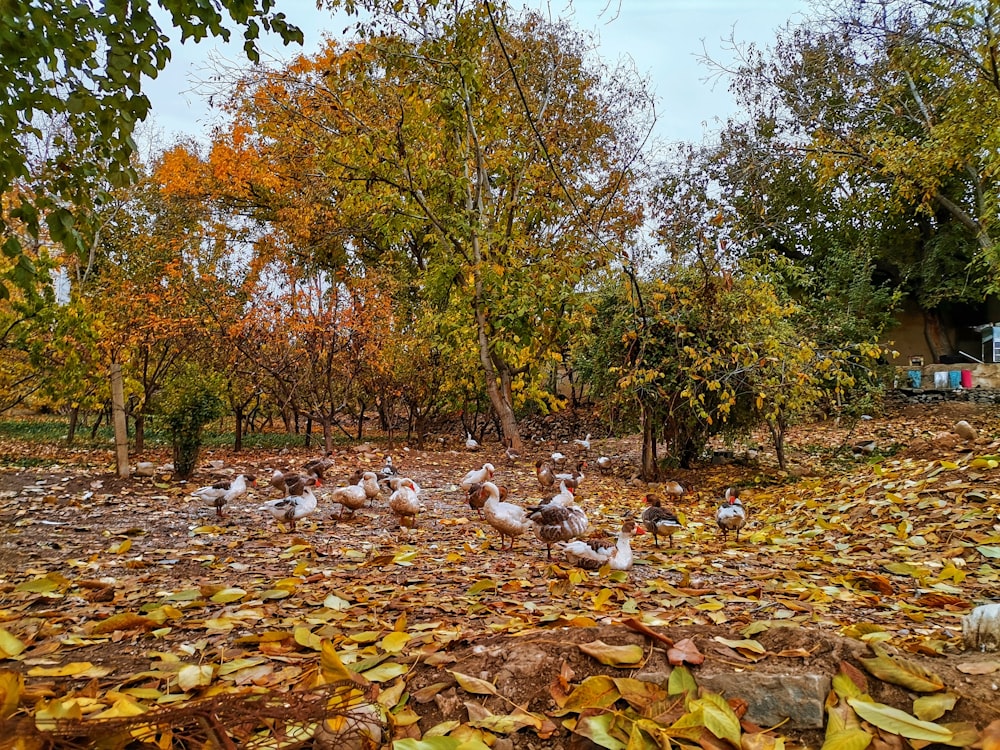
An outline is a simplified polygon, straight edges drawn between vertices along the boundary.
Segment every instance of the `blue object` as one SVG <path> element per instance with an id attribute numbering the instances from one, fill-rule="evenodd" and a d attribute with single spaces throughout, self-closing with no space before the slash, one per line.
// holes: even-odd
<path id="1" fill-rule="evenodd" d="M 952 389 L 957 389 L 961 387 L 961 371 L 959 370 L 948 371 L 948 377 L 949 387 Z"/>
<path id="2" fill-rule="evenodd" d="M 920 388 L 922 375 L 921 370 L 908 370 L 908 377 L 912 388 Z"/>

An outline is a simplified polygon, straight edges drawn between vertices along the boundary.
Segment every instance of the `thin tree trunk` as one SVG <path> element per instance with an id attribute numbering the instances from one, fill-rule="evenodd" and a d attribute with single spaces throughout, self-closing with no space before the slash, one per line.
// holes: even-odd
<path id="1" fill-rule="evenodd" d="M 78 422 L 79 414 L 79 405 L 75 405 L 71 407 L 69 415 L 69 421 L 67 431 L 67 445 L 72 445 L 74 440 Z"/>
<path id="2" fill-rule="evenodd" d="M 235 425 L 235 432 L 234 451 L 239 453 L 242 449 L 244 419 L 243 418 L 243 408 L 238 406 L 234 409 Z"/>
<path id="3" fill-rule="evenodd" d="M 124 391 L 123 380 L 120 363 L 114 362 L 111 366 L 111 382 L 112 404 L 115 441 L 117 475 L 121 478 L 129 478 L 130 474 L 127 428 L 125 409 Z"/>
<path id="4" fill-rule="evenodd" d="M 651 410 L 644 403 L 641 407 L 642 437 L 642 457 L 641 476 L 644 481 L 657 481 L 658 475 L 655 432 Z"/>

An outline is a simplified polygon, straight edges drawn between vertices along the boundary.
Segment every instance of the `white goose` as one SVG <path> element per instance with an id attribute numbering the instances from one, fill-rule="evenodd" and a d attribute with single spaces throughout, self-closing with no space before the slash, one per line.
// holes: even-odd
<path id="1" fill-rule="evenodd" d="M 493 483 L 488 481 L 481 484 L 481 490 L 485 497 L 485 501 L 482 510 L 487 522 L 501 534 L 501 548 L 503 548 L 505 539 L 510 537 L 510 547 L 512 547 L 514 539 L 534 527 L 528 519 L 526 510 L 522 507 L 502 500 L 500 489 Z"/>
<path id="2" fill-rule="evenodd" d="M 296 522 L 314 513 L 317 508 L 317 500 L 309 485 L 304 485 L 302 495 L 290 495 L 280 499 L 270 500 L 262 505 L 261 509 L 269 512 L 276 520 L 286 522 L 289 526 L 291 531 L 295 530 Z"/>
<path id="3" fill-rule="evenodd" d="M 416 515 L 423 510 L 423 506 L 419 499 L 415 484 L 411 479 L 403 479 L 398 489 L 393 492 L 389 500 L 389 507 L 398 520 L 400 527 L 414 527 L 416 523 Z"/>
<path id="4" fill-rule="evenodd" d="M 633 554 L 630 543 L 633 535 L 644 533 L 642 527 L 637 527 L 633 519 L 626 519 L 622 524 L 621 531 L 614 540 L 578 540 L 560 545 L 569 563 L 580 568 L 595 570 L 607 565 L 613 570 L 630 570 L 633 564 Z"/>
<path id="5" fill-rule="evenodd" d="M 215 507 L 218 518 L 223 516 L 223 505 L 238 498 L 246 493 L 249 485 L 255 484 L 255 476 L 241 474 L 231 481 L 221 481 L 214 484 L 196 489 L 191 494 Z"/>
<path id="6" fill-rule="evenodd" d="M 467 492 L 473 484 L 487 482 L 494 476 L 495 468 L 493 464 L 489 463 L 485 463 L 480 469 L 475 469 L 468 472 L 462 479 L 460 483 L 460 487 Z"/>
<path id="7" fill-rule="evenodd" d="M 375 474 L 372 472 L 365 472 L 357 483 L 343 487 L 339 487 L 333 490 L 329 496 L 330 500 L 341 505 L 341 512 L 339 518 L 343 518 L 344 510 L 350 510 L 352 518 L 358 509 L 363 508 L 368 501 L 368 495 L 364 484 L 366 476 L 370 475 L 374 480 Z"/>

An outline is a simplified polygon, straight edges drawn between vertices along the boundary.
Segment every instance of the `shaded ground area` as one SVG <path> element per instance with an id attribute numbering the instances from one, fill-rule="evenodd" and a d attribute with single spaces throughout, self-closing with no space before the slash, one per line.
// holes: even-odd
<path id="1" fill-rule="evenodd" d="M 689 491 L 674 506 L 686 524 L 670 548 L 655 548 L 647 535 L 636 540 L 637 565 L 629 573 L 579 572 L 527 536 L 501 551 L 497 535 L 469 508 L 456 484 L 465 472 L 491 459 L 516 503 L 535 503 L 545 494 L 533 475 L 534 460 L 556 449 L 575 454 L 573 442 L 537 443 L 512 465 L 495 444 L 478 453 L 365 446 L 340 452 L 328 483 L 342 483 L 354 468 L 378 469 L 389 452 L 398 468 L 421 483 L 426 508 L 415 531 L 398 530 L 385 498 L 345 519 L 320 489 L 320 511 L 291 535 L 258 508 L 268 494 L 258 486 L 219 519 L 188 492 L 219 477 L 247 471 L 265 480 L 274 469 L 292 469 L 314 454 L 296 450 L 281 454 L 213 452 L 204 456 L 205 468 L 190 485 L 175 482 L 168 473 L 125 481 L 113 478 L 111 454 L 2 443 L 0 450 L 9 464 L 30 457 L 47 465 L 0 473 L 0 625 L 15 642 L 0 637 L 4 668 L 26 676 L 18 717 L 71 694 L 85 694 L 94 715 L 125 699 L 147 706 L 180 704 L 221 689 L 285 689 L 315 682 L 322 640 L 333 642 L 345 663 L 367 674 L 386 696 L 397 690 L 395 734 L 417 738 L 444 722 L 472 725 L 479 705 L 494 715 L 519 707 L 551 717 L 552 727 L 493 733 L 501 747 L 581 747 L 557 717 L 560 694 L 593 674 L 668 674 L 665 648 L 620 624 L 635 619 L 676 641 L 690 637 L 707 659 L 691 670 L 696 680 L 724 673 L 836 675 L 843 659 L 856 665 L 879 644 L 928 670 L 960 697 L 942 722 L 972 722 L 980 731 L 999 717 L 1000 657 L 961 651 L 961 617 L 1000 592 L 1000 481 L 995 408 L 963 403 L 901 408 L 889 416 L 849 425 L 818 423 L 794 431 L 789 473 L 777 472 L 763 438 L 725 447 L 724 461 L 675 476 Z M 635 478 L 638 443 L 594 434 L 590 459 L 608 454 L 615 468 L 607 477 L 589 471 L 578 496 L 595 532 L 610 532 L 641 511 L 647 487 Z M 739 543 L 719 537 L 712 517 L 726 485 L 741 486 L 751 521 Z M 626 668 L 600 665 L 577 646 L 594 641 L 643 644 L 643 663 Z M 914 694 L 870 676 L 872 698 L 910 712 Z M 455 672 L 489 681 L 499 694 L 472 695 L 456 682 Z M 823 743 L 819 729 L 784 727 L 777 732 L 813 747 Z M 951 431 L 956 419 L 968 420 L 980 437 L 963 440 Z M 162 464 L 166 453 L 138 457 Z"/>

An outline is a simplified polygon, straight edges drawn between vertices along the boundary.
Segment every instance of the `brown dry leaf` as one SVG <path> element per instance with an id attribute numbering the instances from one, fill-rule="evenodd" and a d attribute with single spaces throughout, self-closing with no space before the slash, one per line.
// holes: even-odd
<path id="1" fill-rule="evenodd" d="M 100 634 L 111 633 L 115 631 L 124 631 L 140 629 L 143 630 L 149 630 L 159 625 L 154 620 L 137 614 L 125 612 L 113 616 L 94 624 L 90 630 L 91 634 Z"/>
<path id="2" fill-rule="evenodd" d="M 977 742 L 970 747 L 980 750 L 1000 750 L 1000 719 L 992 722 L 984 728 Z"/>
<path id="3" fill-rule="evenodd" d="M 681 665 L 685 663 L 694 665 L 703 664 L 705 657 L 698 649 L 695 643 L 689 637 L 676 642 L 672 648 L 668 649 L 667 656 L 670 664 L 676 666 Z"/>
<path id="4" fill-rule="evenodd" d="M 966 662 L 955 665 L 957 670 L 966 674 L 975 675 L 979 675 L 992 674 L 1000 669 L 1000 661 L 987 660 L 987 661 Z"/>

